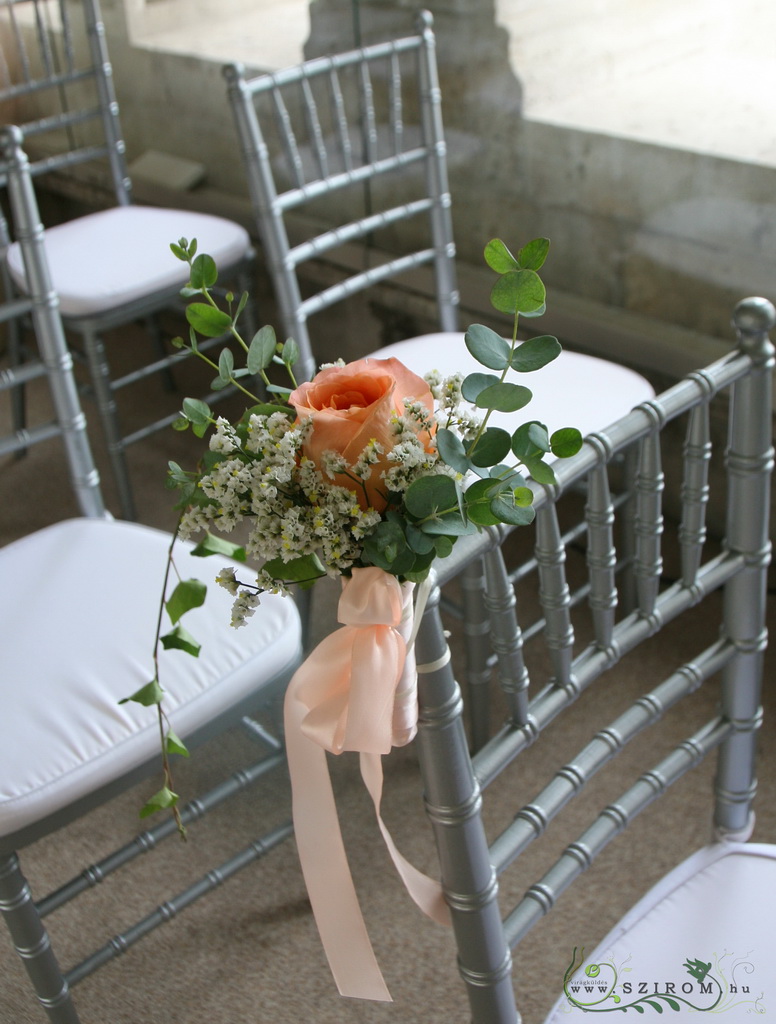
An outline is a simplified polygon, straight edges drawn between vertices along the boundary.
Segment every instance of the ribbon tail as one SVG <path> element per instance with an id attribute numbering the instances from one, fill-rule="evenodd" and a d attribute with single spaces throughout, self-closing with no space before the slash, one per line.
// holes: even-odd
<path id="1" fill-rule="evenodd" d="M 450 925 L 451 921 L 450 916 L 441 885 L 417 869 L 401 854 L 381 817 L 380 811 L 383 783 L 383 773 L 381 755 L 363 752 L 360 755 L 361 774 L 366 787 L 373 801 L 378 824 L 390 856 L 409 894 L 420 910 L 433 920 L 442 925 Z"/>
<path id="2" fill-rule="evenodd" d="M 348 865 L 324 750 L 302 733 L 301 725 L 308 708 L 295 697 L 293 679 L 286 696 L 285 723 L 287 756 L 292 785 L 294 829 L 302 869 L 315 919 L 332 974 L 342 996 L 380 1001 L 392 1001 L 372 948 L 360 908 Z"/>

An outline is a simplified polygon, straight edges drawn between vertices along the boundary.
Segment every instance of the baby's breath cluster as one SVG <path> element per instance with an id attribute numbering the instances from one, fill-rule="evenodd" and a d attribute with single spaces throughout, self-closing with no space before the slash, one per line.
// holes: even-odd
<path id="1" fill-rule="evenodd" d="M 258 605 L 260 592 L 287 593 L 291 584 L 301 582 L 297 577 L 283 578 L 283 566 L 310 555 L 328 576 L 339 576 L 361 563 L 363 544 L 384 517 L 372 507 L 362 508 L 358 501 L 359 486 L 378 474 L 380 487 L 395 504 L 414 481 L 429 474 L 456 475 L 440 458 L 432 438 L 438 422 L 448 427 L 462 421 L 459 375 L 445 380 L 431 374 L 434 391 L 441 397 L 433 419 L 424 403 L 406 398 L 403 415 L 392 416 L 392 449 L 371 438 L 352 464 L 335 451 L 324 451 L 319 466 L 304 455 L 303 446 L 313 428 L 311 417 L 297 422 L 285 411 L 251 414 L 242 430 L 222 417 L 213 419 L 206 470 L 196 476 L 194 499 L 181 517 L 178 534 L 185 539 L 205 530 L 230 533 L 244 521 L 248 527 L 245 552 L 260 568 L 252 582 L 241 581 L 232 567 L 221 570 L 215 580 L 235 597 L 231 625 L 243 625 Z M 333 481 L 347 478 L 349 487 Z"/>

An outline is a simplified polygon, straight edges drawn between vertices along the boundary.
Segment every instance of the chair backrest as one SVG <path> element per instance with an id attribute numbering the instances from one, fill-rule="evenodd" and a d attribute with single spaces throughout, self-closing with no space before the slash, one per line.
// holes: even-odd
<path id="1" fill-rule="evenodd" d="M 506 724 L 471 758 L 461 716 L 463 701 L 449 663 L 439 607 L 430 606 L 417 641 L 420 711 L 419 752 L 427 805 L 440 856 L 442 880 L 453 915 L 462 977 L 467 984 L 475 1024 L 516 1024 L 510 953 L 608 843 L 685 772 L 718 748 L 713 822 L 716 838 L 746 838 L 751 828 L 756 734 L 761 722 L 760 689 L 765 642 L 766 574 L 770 556 L 769 523 L 770 472 L 773 464 L 771 395 L 774 351 L 766 333 L 776 324 L 776 310 L 764 299 L 746 299 L 734 316 L 740 344 L 729 356 L 683 380 L 602 432 L 588 437 L 579 455 L 556 464 L 557 488 L 534 486 L 536 498 L 535 546 L 540 582 L 533 601 L 543 609 L 543 654 L 532 677 L 524 651 L 514 591 L 504 565 L 505 528 L 493 528 L 459 540 L 451 556 L 436 565 L 440 586 L 483 560 L 482 586 L 489 619 L 482 659 L 494 652 L 506 710 Z M 506 870 L 609 761 L 613 763 L 617 792 L 633 768 L 633 738 L 651 726 L 644 772 L 602 811 L 551 865 L 506 915 L 499 907 L 498 889 L 513 885 Z M 511 764 L 510 786 L 524 788 L 521 756 L 559 715 L 567 736 L 574 731 L 574 715 L 598 691 L 602 696 L 590 741 L 569 760 L 565 751 L 545 785 L 529 779 L 537 794 L 498 826 L 488 817 L 488 835 L 503 829 L 489 845 L 481 816 L 485 789 Z M 616 455 L 635 443 L 639 451 L 632 508 L 635 545 L 636 608 L 626 614 L 616 615 L 614 519 L 608 475 Z M 666 678 L 622 708 L 615 708 L 629 672 L 626 654 L 643 660 L 646 641 L 671 623 L 685 623 L 680 646 L 708 644 L 691 658 L 680 652 Z M 564 549 L 555 506 L 561 492 L 586 480 L 586 557 Z M 676 705 L 718 674 L 720 683 L 713 714 L 653 765 L 668 725 L 658 726 L 665 713 L 682 737 L 699 708 L 692 700 Z M 722 628 L 708 639 L 695 637 L 691 610 L 702 601 L 718 600 L 722 591 Z M 571 618 L 567 557 L 582 562 L 590 596 Z M 724 539 L 718 548 L 707 536 L 707 510 L 718 491 L 724 510 Z M 674 497 L 676 568 L 674 582 L 666 581 L 668 521 L 662 510 Z M 727 414 L 727 444 L 716 444 L 716 417 Z M 653 833 L 649 854 L 657 859 L 661 836 Z M 674 658 L 661 634 L 661 657 Z M 721 612 L 711 603 L 715 628 Z M 627 749 L 625 768 L 616 758 Z"/>
<path id="2" fill-rule="evenodd" d="M 21 246 L 30 295 L 20 298 L 7 290 L 0 311 L 0 324 L 30 318 L 37 343 L 39 358 L 28 358 L 21 362 L 12 361 L 0 373 L 0 394 L 11 394 L 36 379 L 47 377 L 55 414 L 54 421 L 12 430 L 7 436 L 0 435 L 0 455 L 22 452 L 32 445 L 60 435 L 63 440 L 73 488 L 81 510 L 85 516 L 105 516 L 97 472 L 87 438 L 85 417 L 81 409 L 74 379 L 72 357 L 67 347 L 56 294 L 52 287 L 45 251 L 44 235 L 31 178 L 29 162 L 21 146 L 22 134 L 16 127 L 0 128 L 0 179 L 5 181 L 11 215 L 12 234 Z M 0 235 L 0 248 L 4 249 L 10 240 L 7 225 L 3 220 Z"/>
<path id="3" fill-rule="evenodd" d="M 0 119 L 21 128 L 33 176 L 58 171 L 86 163 L 107 164 L 109 179 L 119 205 L 130 203 L 130 185 L 106 40 L 98 0 L 0 0 Z"/>
<path id="4" fill-rule="evenodd" d="M 458 305 L 445 149 L 431 15 L 423 12 L 416 35 L 318 59 L 275 73 L 249 78 L 240 64 L 224 67 L 259 232 L 276 289 L 284 330 L 299 343 L 307 377 L 316 369 L 307 328 L 307 317 L 377 282 L 428 264 L 434 267 L 441 329 L 456 330 Z M 303 299 L 298 276 L 299 265 L 349 243 L 381 240 L 388 251 L 401 223 L 426 218 L 411 240 L 415 248 L 387 261 L 360 269 L 357 264 L 338 281 Z M 288 240 L 298 230 L 303 240 Z M 288 215 L 295 219 L 289 232 Z"/>

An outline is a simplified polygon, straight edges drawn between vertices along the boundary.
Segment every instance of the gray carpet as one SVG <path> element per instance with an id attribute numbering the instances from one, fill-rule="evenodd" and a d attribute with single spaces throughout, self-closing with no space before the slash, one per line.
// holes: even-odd
<path id="1" fill-rule="evenodd" d="M 83 1024 L 257 1024 L 304 1022 L 322 1024 L 445 1024 L 468 1021 L 465 994 L 457 976 L 452 935 L 422 917 L 401 888 L 385 853 L 354 759 L 346 755 L 331 764 L 347 849 L 369 929 L 395 1003 L 376 1004 L 340 999 L 329 974 L 306 899 L 292 840 L 75 989 Z M 628 834 L 612 844 L 515 953 L 519 1001 L 526 1024 L 538 1024 L 555 999 L 574 946 L 592 947 L 630 904 L 678 858 L 705 842 L 709 834 L 708 794 L 713 764 L 680 782 L 667 797 L 644 813 Z M 280 772 L 191 829 L 189 843 L 172 840 L 49 921 L 54 944 L 65 964 L 144 914 L 232 850 L 288 815 L 288 782 Z M 597 726 L 599 709 L 610 719 L 681 657 L 700 649 L 702 635 L 715 636 L 718 610 L 711 602 L 622 664 L 597 691 L 586 695 L 566 719 L 557 723 L 525 754 L 515 778 L 497 784 L 485 812 L 489 830 L 540 788 L 555 759 L 573 755 Z M 24 863 L 34 891 L 46 891 L 135 833 L 138 809 L 150 789 L 144 785 L 25 852 Z M 501 880 L 504 897 L 519 896 L 537 876 L 543 858 L 580 834 L 588 814 L 601 808 L 636 775 L 639 748 L 655 763 L 661 751 L 691 732 L 688 709 L 667 717 L 657 736 L 644 735 L 609 774 L 602 775 L 555 826 Z M 45 447 L 2 465 L 1 543 L 74 512 L 56 447 Z M 401 850 L 421 869 L 434 873 L 435 853 L 424 817 L 415 752 L 411 746 L 387 757 L 384 814 Z M 163 480 L 168 457 L 191 463 L 198 448 L 191 438 L 166 432 L 134 448 L 130 456 L 141 521 L 170 530 L 175 519 Z M 0 943 L 0 1023 L 29 1024 L 46 1019 L 29 995 L 24 974 L 4 933 Z M 177 772 L 184 799 L 248 755 L 248 741 L 237 732 L 200 751 Z M 772 688 L 766 687 L 766 721 L 761 744 L 757 840 L 776 842 L 776 773 L 772 757 L 776 720 Z M 323 584 L 314 597 L 315 634 L 320 637 L 334 625 L 335 589 Z M 141 397 L 129 396 L 124 413 L 129 421 L 170 398 L 149 390 Z M 692 698 L 693 710 L 713 709 L 717 698 L 711 685 Z M 94 439 L 109 502 L 116 503 L 96 429 Z M 119 342 L 127 351 L 144 340 L 130 333 Z M 187 372 L 181 374 L 181 389 L 195 393 Z"/>

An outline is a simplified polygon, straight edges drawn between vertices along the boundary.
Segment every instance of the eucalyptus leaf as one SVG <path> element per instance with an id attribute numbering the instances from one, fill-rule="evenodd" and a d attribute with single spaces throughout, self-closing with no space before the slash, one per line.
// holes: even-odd
<path id="1" fill-rule="evenodd" d="M 553 432 L 550 438 L 550 447 L 553 454 L 560 458 L 567 458 L 576 454 L 581 448 L 583 441 L 581 432 L 575 428 L 562 428 Z"/>
<path id="2" fill-rule="evenodd" d="M 227 382 L 232 377 L 234 370 L 234 354 L 229 348 L 225 348 L 220 352 L 218 364 L 220 377 Z"/>
<path id="3" fill-rule="evenodd" d="M 187 321 L 194 330 L 207 337 L 218 337 L 230 330 L 232 323 L 232 317 L 224 311 L 205 303 L 192 303 L 186 307 L 185 313 Z"/>
<path id="4" fill-rule="evenodd" d="M 547 429 L 545 425 L 535 421 L 529 424 L 528 429 L 528 437 L 538 450 L 544 453 L 549 453 L 551 449 L 549 437 Z"/>
<path id="5" fill-rule="evenodd" d="M 440 458 L 450 467 L 460 473 L 465 474 L 470 470 L 470 463 L 462 441 L 454 432 L 446 428 L 439 428 L 436 434 L 437 447 Z"/>
<path id="6" fill-rule="evenodd" d="M 488 266 L 497 273 L 502 274 L 512 270 L 519 269 L 521 264 L 515 258 L 501 239 L 496 238 L 489 241 L 486 245 L 484 251 L 484 259 Z"/>
<path id="7" fill-rule="evenodd" d="M 520 267 L 537 271 L 541 268 L 547 257 L 550 244 L 550 239 L 544 237 L 540 237 L 531 241 L 519 250 L 517 260 Z"/>
<path id="8" fill-rule="evenodd" d="M 452 536 L 464 536 L 473 534 L 477 532 L 477 525 L 466 520 L 458 513 L 451 513 L 435 519 L 428 520 L 422 524 L 421 528 L 425 533 Z"/>
<path id="9" fill-rule="evenodd" d="M 526 469 L 537 483 L 548 485 L 555 485 L 557 482 L 554 472 L 550 466 L 538 459 L 531 459 L 524 462 Z"/>
<path id="10" fill-rule="evenodd" d="M 439 513 L 456 508 L 458 504 L 457 491 L 454 481 L 449 477 L 441 475 L 432 475 L 416 479 L 409 487 L 405 493 L 405 508 L 415 519 L 424 520 Z"/>
<path id="11" fill-rule="evenodd" d="M 183 580 L 177 584 L 169 598 L 164 604 L 172 623 L 176 624 L 185 613 L 204 604 L 207 591 L 207 587 L 201 580 L 193 579 Z"/>
<path id="12" fill-rule="evenodd" d="M 498 279 L 491 292 L 491 304 L 499 311 L 512 314 L 535 311 L 545 302 L 546 292 L 544 285 L 536 272 L 529 269 L 521 269 L 516 271 L 511 271 Z"/>
<path id="13" fill-rule="evenodd" d="M 288 338 L 283 345 L 281 353 L 281 358 L 284 364 L 291 367 L 299 360 L 299 347 L 296 341 L 292 338 Z"/>
<path id="14" fill-rule="evenodd" d="M 235 321 L 239 317 L 244 310 L 248 302 L 249 298 L 249 294 L 247 291 L 243 291 L 240 297 L 234 316 Z"/>
<path id="15" fill-rule="evenodd" d="M 524 506 L 516 504 L 512 495 L 508 492 L 504 494 L 499 494 L 491 501 L 491 510 L 500 522 L 510 525 L 520 526 L 529 524 L 535 519 L 535 510 L 532 505 Z"/>
<path id="16" fill-rule="evenodd" d="M 266 385 L 266 390 L 271 393 L 276 394 L 282 395 L 286 397 L 292 393 L 292 389 L 287 387 L 273 384 Z"/>
<path id="17" fill-rule="evenodd" d="M 274 329 L 270 325 L 265 325 L 255 334 L 250 344 L 247 359 L 247 366 L 251 373 L 255 375 L 268 367 L 273 359 L 277 343 Z"/>
<path id="18" fill-rule="evenodd" d="M 212 418 L 210 408 L 204 401 L 187 397 L 183 399 L 182 408 L 182 412 L 185 418 L 193 424 L 209 424 Z"/>
<path id="19" fill-rule="evenodd" d="M 508 455 L 511 445 L 511 438 L 507 431 L 497 427 L 488 427 L 480 437 L 474 449 L 470 451 L 470 459 L 475 466 L 484 467 L 490 467 L 499 463 Z"/>
<path id="20" fill-rule="evenodd" d="M 479 394 L 487 388 L 500 383 L 500 377 L 492 374 L 488 374 L 477 372 L 466 375 L 463 381 L 461 390 L 463 399 L 473 404 L 476 403 Z"/>
<path id="21" fill-rule="evenodd" d="M 532 427 L 537 426 L 543 426 L 537 421 L 527 421 L 519 426 L 513 433 L 511 441 L 511 449 L 513 453 L 519 460 L 524 461 L 541 455 L 542 449 L 537 446 L 532 439 L 531 434 Z"/>
<path id="22" fill-rule="evenodd" d="M 186 251 L 180 244 L 170 243 L 170 249 L 177 258 L 183 262 L 188 262 L 188 257 Z"/>
<path id="23" fill-rule="evenodd" d="M 493 513 L 491 509 L 491 501 L 500 490 L 502 485 L 492 479 L 477 481 L 466 489 L 465 496 L 466 514 L 470 520 L 480 526 L 495 525 L 501 521 Z"/>
<path id="24" fill-rule="evenodd" d="M 526 406 L 533 397 L 532 393 L 528 388 L 508 382 L 500 382 L 484 389 L 478 396 L 475 404 L 479 408 L 489 409 L 507 413 L 516 411 Z"/>
<path id="25" fill-rule="evenodd" d="M 433 538 L 425 534 L 412 523 L 406 523 L 405 533 L 407 542 L 412 551 L 419 555 L 424 555 L 430 552 L 436 552 L 435 546 Z"/>
<path id="26" fill-rule="evenodd" d="M 230 386 L 231 381 L 227 378 L 226 378 L 220 376 L 215 378 L 211 382 L 211 390 L 216 391 L 223 390 Z"/>
<path id="27" fill-rule="evenodd" d="M 558 357 L 563 349 L 555 336 L 543 335 L 528 340 L 520 344 L 514 351 L 511 364 L 513 369 L 518 372 L 531 372 L 542 368 Z"/>
<path id="28" fill-rule="evenodd" d="M 467 329 L 464 339 L 467 348 L 473 357 L 483 365 L 491 369 L 504 370 L 510 363 L 511 345 L 493 330 L 483 325 L 474 324 Z"/>
<path id="29" fill-rule="evenodd" d="M 202 253 L 193 260 L 191 268 L 191 276 L 190 280 L 192 286 L 199 289 L 206 288 L 211 288 L 216 284 L 218 277 L 218 273 L 216 264 L 212 257 L 206 254 Z"/>
<path id="30" fill-rule="evenodd" d="M 445 535 L 434 535 L 433 540 L 437 558 L 447 558 L 452 552 L 456 538 Z"/>

